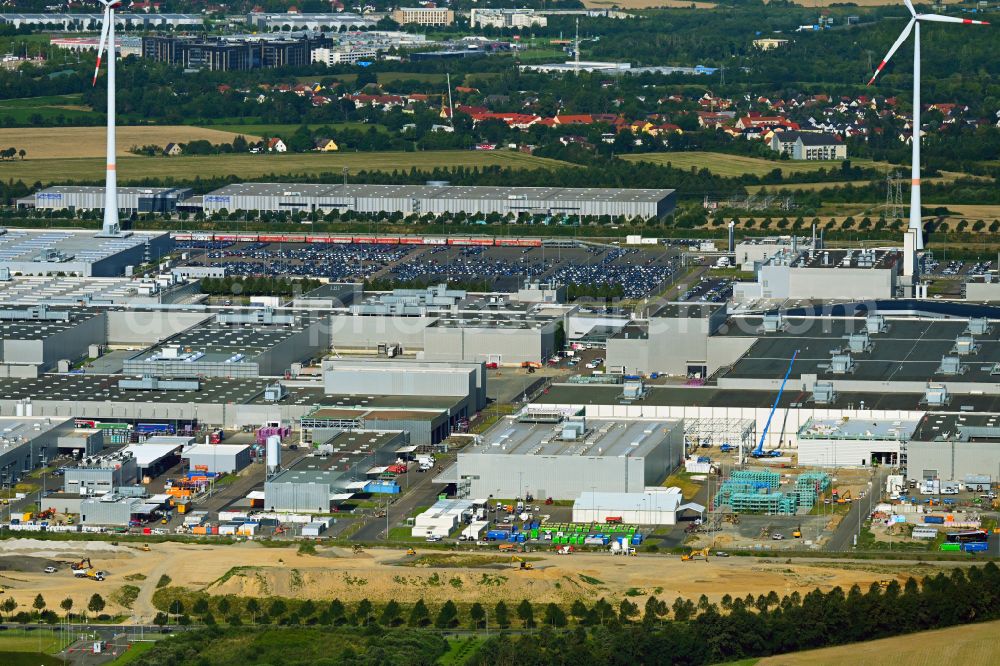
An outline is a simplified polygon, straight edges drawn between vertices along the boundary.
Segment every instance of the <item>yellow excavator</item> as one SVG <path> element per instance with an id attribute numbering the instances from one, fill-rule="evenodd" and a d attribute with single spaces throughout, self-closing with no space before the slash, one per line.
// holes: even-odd
<path id="1" fill-rule="evenodd" d="M 511 557 L 511 563 L 519 563 L 518 569 L 526 571 L 533 570 L 533 566 L 532 563 L 524 561 L 523 559 L 515 555 Z"/>
<path id="2" fill-rule="evenodd" d="M 407 557 L 408 556 L 415 556 L 416 554 L 415 550 L 412 548 L 408 548 L 406 552 Z"/>
<path id="3" fill-rule="evenodd" d="M 792 533 L 792 537 L 795 538 L 802 538 L 801 526 L 798 526 Z"/>
<path id="4" fill-rule="evenodd" d="M 707 562 L 709 559 L 710 548 L 707 547 L 699 550 L 694 550 L 690 553 L 685 555 L 681 555 L 681 561 L 692 561 L 698 559 L 703 559 Z"/>

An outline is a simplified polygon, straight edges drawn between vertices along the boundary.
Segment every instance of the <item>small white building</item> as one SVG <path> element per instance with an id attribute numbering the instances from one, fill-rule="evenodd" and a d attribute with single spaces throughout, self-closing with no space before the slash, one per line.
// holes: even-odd
<path id="1" fill-rule="evenodd" d="M 677 512 L 686 509 L 692 509 L 700 513 L 705 508 L 695 505 L 684 505 L 681 493 L 676 489 L 664 489 L 660 490 L 650 490 L 640 493 L 594 492 L 583 492 L 575 501 L 573 507 L 573 523 L 606 523 L 611 518 L 626 524 L 641 525 L 675 525 L 677 521 Z"/>
<path id="2" fill-rule="evenodd" d="M 798 431 L 798 465 L 803 466 L 830 467 L 854 467 L 859 468 L 871 466 L 874 462 L 878 464 L 899 465 L 900 443 L 911 439 L 918 425 L 916 420 L 888 420 L 845 419 L 811 419 Z"/>
<path id="3" fill-rule="evenodd" d="M 182 451 L 181 458 L 187 460 L 191 471 L 200 471 L 232 474 L 238 472 L 251 464 L 250 446 L 235 444 L 195 444 Z"/>

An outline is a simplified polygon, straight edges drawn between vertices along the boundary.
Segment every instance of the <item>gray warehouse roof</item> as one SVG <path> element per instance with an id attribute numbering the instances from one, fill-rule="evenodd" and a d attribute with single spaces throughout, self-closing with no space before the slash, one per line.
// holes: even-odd
<path id="1" fill-rule="evenodd" d="M 665 318 L 706 318 L 721 310 L 725 309 L 725 304 L 709 303 L 692 303 L 683 302 L 679 303 L 669 303 L 665 304 L 653 313 L 650 317 Z"/>
<path id="2" fill-rule="evenodd" d="M 268 480 L 267 484 L 280 483 L 333 483 L 351 467 L 393 441 L 400 436 L 398 432 L 351 431 L 339 433 L 319 446 L 323 448 L 333 447 L 330 455 L 311 454 L 300 459 L 291 467 Z"/>
<path id="3" fill-rule="evenodd" d="M 236 354 L 242 354 L 245 360 L 252 361 L 261 354 L 302 330 L 303 326 L 311 321 L 309 317 L 303 317 L 302 324 L 295 326 L 268 326 L 262 325 L 240 326 L 226 326 L 214 324 L 195 327 L 172 337 L 162 344 L 136 355 L 131 360 L 148 361 L 155 356 L 164 360 L 179 360 L 161 357 L 165 348 L 178 347 L 185 351 L 189 349 L 193 353 L 201 352 L 205 354 L 200 360 L 205 362 L 224 361 Z"/>
<path id="4" fill-rule="evenodd" d="M 70 309 L 55 310 L 51 308 L 47 311 L 59 317 L 58 313 L 66 313 L 69 317 L 65 320 L 43 319 L 4 319 L 0 316 L 0 340 L 43 340 L 53 335 L 73 329 L 82 322 L 90 320 L 99 314 L 96 310 Z M 17 308 L 2 308 L 0 312 L 9 312 L 21 309 Z"/>
<path id="5" fill-rule="evenodd" d="M 379 198 L 481 199 L 544 200 L 572 202 L 581 201 L 654 202 L 670 197 L 675 190 L 661 189 L 590 188 L 524 187 L 399 185 L 340 184 L 243 183 L 227 185 L 205 196 L 248 196 L 271 197 L 292 196 L 322 198 L 348 198 L 352 197 Z"/>
<path id="6" fill-rule="evenodd" d="M 965 320 L 934 320 L 896 319 L 888 320 L 888 330 L 870 335 L 870 350 L 850 353 L 856 368 L 848 375 L 833 375 L 828 370 L 833 352 L 848 350 L 848 334 L 865 332 L 865 319 L 803 318 L 785 318 L 783 330 L 767 333 L 757 330 L 762 321 L 757 317 L 731 318 L 719 333 L 729 335 L 759 337 L 745 357 L 738 361 L 724 376 L 735 378 L 781 378 L 794 352 L 799 351 L 792 373 L 793 378 L 805 373 L 816 373 L 820 379 L 843 377 L 854 380 L 922 382 L 926 381 L 973 382 L 997 383 L 1000 359 L 999 325 L 989 333 L 973 336 L 978 349 L 973 353 L 959 356 L 963 373 L 955 375 L 945 375 L 938 372 L 943 356 L 955 355 L 956 339 L 965 334 L 968 324 Z"/>
<path id="7" fill-rule="evenodd" d="M 732 408 L 759 408 L 770 409 L 777 394 L 772 390 L 725 389 L 714 387 L 648 387 L 645 396 L 638 400 L 622 400 L 622 386 L 556 384 L 533 400 L 538 404 L 567 405 L 592 405 L 679 406 Z M 838 392 L 834 406 L 845 408 L 851 405 L 874 410 L 895 410 L 926 411 L 936 409 L 921 403 L 924 393 Z M 955 410 L 1000 413 L 1000 395 L 956 395 L 947 410 Z M 811 395 L 797 390 L 786 390 L 781 397 L 779 408 L 789 408 L 793 403 L 810 404 Z"/>
<path id="8" fill-rule="evenodd" d="M 0 267 L 6 262 L 37 262 L 42 255 L 49 254 L 51 263 L 70 261 L 87 262 L 96 262 L 133 247 L 144 244 L 147 240 L 166 235 L 165 233 L 148 233 L 136 232 L 129 236 L 118 238 L 97 238 L 94 231 L 40 230 L 8 229 L 0 231 Z M 67 187 L 62 189 L 80 189 Z"/>
<path id="9" fill-rule="evenodd" d="M 911 438 L 917 441 L 933 441 L 958 439 L 963 440 L 961 435 L 965 435 L 974 440 L 1000 441 L 1000 414 L 995 413 L 989 414 L 965 412 L 961 413 L 929 413 L 921 420 Z M 983 470 L 984 474 L 990 470 Z"/>
<path id="10" fill-rule="evenodd" d="M 571 440 L 561 439 L 564 424 L 521 423 L 511 417 L 501 421 L 483 436 L 482 443 L 464 449 L 462 454 L 496 454 L 507 455 L 641 457 L 649 454 L 675 425 L 676 421 L 632 421 L 587 419 L 585 437 Z"/>

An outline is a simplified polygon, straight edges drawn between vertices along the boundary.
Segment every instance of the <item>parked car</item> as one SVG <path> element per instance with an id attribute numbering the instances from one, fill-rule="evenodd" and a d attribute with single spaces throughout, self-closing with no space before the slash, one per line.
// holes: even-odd
<path id="1" fill-rule="evenodd" d="M 780 533 L 776 533 L 772 534 L 772 540 L 783 540 L 784 536 Z"/>
<path id="2" fill-rule="evenodd" d="M 57 568 L 54 566 L 47 566 L 44 571 L 48 574 L 55 573 L 57 572 Z"/>

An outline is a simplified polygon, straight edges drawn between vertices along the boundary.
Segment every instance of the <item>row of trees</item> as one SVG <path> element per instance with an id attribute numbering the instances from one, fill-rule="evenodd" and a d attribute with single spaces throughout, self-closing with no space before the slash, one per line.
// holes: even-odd
<path id="1" fill-rule="evenodd" d="M 26 623 L 37 621 L 53 624 L 58 623 L 59 617 L 54 610 L 48 608 L 48 604 L 40 592 L 34 599 L 31 606 L 35 613 L 30 613 L 26 611 L 17 611 L 18 605 L 16 600 L 12 597 L 7 597 L 0 604 L 0 611 L 7 613 L 10 621 L 21 623 Z M 96 614 L 101 614 L 105 609 L 106 603 L 102 596 L 96 593 L 89 598 L 86 610 Z M 72 598 L 68 597 L 60 601 L 59 606 L 68 618 L 70 617 L 75 603 Z"/>
<path id="2" fill-rule="evenodd" d="M 318 280 L 309 278 L 291 279 L 280 277 L 257 277 L 227 276 L 222 278 L 203 278 L 200 283 L 202 293 L 211 295 L 224 296 L 290 296 L 307 292 L 318 288 L 322 283 Z"/>
<path id="3" fill-rule="evenodd" d="M 982 566 L 955 569 L 926 578 L 920 585 L 912 577 L 901 586 L 895 579 L 884 590 L 874 583 L 866 590 L 857 587 L 781 595 L 775 592 L 742 598 L 726 595 L 716 604 L 703 595 L 697 600 L 677 598 L 671 604 L 652 595 L 639 603 L 628 596 L 614 604 L 602 598 L 590 604 L 578 599 L 568 606 L 524 600 L 516 604 L 475 602 L 463 608 L 449 600 L 432 610 L 422 599 L 407 607 L 393 600 L 378 607 L 366 599 L 349 605 L 337 600 L 326 602 L 197 597 L 191 607 L 195 617 L 206 624 L 217 624 L 216 614 L 231 624 L 329 625 L 341 628 L 328 630 L 329 640 L 340 643 L 348 626 L 368 636 L 379 636 L 378 644 L 391 645 L 395 636 L 409 636 L 407 628 L 488 630 L 502 634 L 507 629 L 518 629 L 519 635 L 495 636 L 487 640 L 467 663 L 482 665 L 502 663 L 535 664 L 668 664 L 701 665 L 761 657 L 1000 618 L 1000 568 L 991 562 Z M 215 642 L 237 634 L 217 627 L 206 634 Z M 184 642 L 164 642 L 167 651 Z M 389 655 L 385 663 L 397 663 L 398 655 Z M 253 635 L 240 629 L 241 641 Z"/>
<path id="4" fill-rule="evenodd" d="M 8 147 L 8 148 L 0 150 L 0 159 L 5 160 L 10 160 L 17 156 L 23 161 L 28 153 L 24 148 L 18 149 L 14 147 Z"/>

